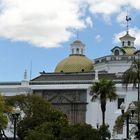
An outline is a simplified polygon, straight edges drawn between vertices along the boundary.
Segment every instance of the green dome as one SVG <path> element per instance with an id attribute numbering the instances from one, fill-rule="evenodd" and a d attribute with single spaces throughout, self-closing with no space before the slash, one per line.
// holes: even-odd
<path id="1" fill-rule="evenodd" d="M 93 62 L 89 59 L 83 55 L 71 55 L 67 58 L 66 58 L 59 63 L 57 65 L 55 69 L 55 72 L 88 72 L 93 70 Z"/>

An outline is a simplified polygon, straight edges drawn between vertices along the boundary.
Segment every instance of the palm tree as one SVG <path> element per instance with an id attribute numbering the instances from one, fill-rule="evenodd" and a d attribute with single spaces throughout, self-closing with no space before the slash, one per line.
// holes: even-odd
<path id="1" fill-rule="evenodd" d="M 138 95 L 137 100 L 139 105 L 140 97 L 140 65 L 139 54 L 138 56 L 138 60 L 134 60 L 131 65 L 130 68 L 123 73 L 122 80 L 123 84 L 127 85 L 126 86 L 126 90 L 127 89 L 129 84 L 133 84 L 133 88 L 136 88 L 137 84 L 138 86 Z M 138 111 L 138 125 L 140 125 L 139 122 L 140 122 L 139 118 L 140 116 L 140 112 L 139 107 L 137 111 Z"/>
<path id="2" fill-rule="evenodd" d="M 124 72 L 122 78 L 123 84 L 125 84 L 127 89 L 128 85 L 129 84 L 133 84 L 134 89 L 137 85 L 138 83 L 138 102 L 139 100 L 140 96 L 139 98 L 140 86 L 140 61 L 138 61 L 134 60 L 131 65 L 129 69 Z"/>
<path id="3" fill-rule="evenodd" d="M 109 99 L 110 103 L 111 101 L 115 101 L 117 98 L 115 83 L 111 80 L 101 79 L 103 80 L 101 80 L 98 82 L 94 82 L 92 86 L 91 87 L 91 94 L 92 98 L 91 101 L 96 101 L 94 100 L 99 99 L 101 105 L 102 117 L 102 124 L 105 125 L 105 118 L 106 104 Z"/>

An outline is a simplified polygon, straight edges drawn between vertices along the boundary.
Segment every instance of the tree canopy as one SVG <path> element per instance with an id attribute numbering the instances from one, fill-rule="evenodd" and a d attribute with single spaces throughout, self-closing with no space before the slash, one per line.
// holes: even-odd
<path id="1" fill-rule="evenodd" d="M 53 108 L 53 106 L 44 99 L 41 97 L 33 95 L 17 95 L 19 96 L 8 97 L 6 100 L 7 103 L 14 106 L 19 106 L 22 111 L 24 112 L 24 116 L 23 119 L 20 120 L 18 124 L 18 129 L 17 133 L 21 140 L 28 135 L 30 130 L 32 130 L 37 129 L 35 128 L 42 125 L 45 123 L 52 125 L 52 128 L 55 136 L 58 132 L 61 127 L 67 125 L 68 123 L 68 119 L 67 121 L 66 115 L 59 111 Z M 56 129 L 57 128 L 59 129 Z M 57 130 L 54 130 L 55 129 Z"/>
<path id="2" fill-rule="evenodd" d="M 31 130 L 29 134 L 25 139 L 26 140 L 39 140 L 37 139 L 42 140 L 101 140 L 101 137 L 99 131 L 91 127 L 93 126 L 86 124 L 84 124 L 68 125 L 63 127 L 62 126 L 60 130 L 59 128 L 59 135 L 53 135 L 53 131 L 55 130 L 52 129 L 53 127 L 49 125 L 46 123 L 44 124 L 43 124 L 35 129 L 36 130 Z M 57 125 L 53 124 L 55 127 L 54 128 L 56 127 L 56 126 Z"/>
<path id="3" fill-rule="evenodd" d="M 86 124 L 79 124 L 73 125 L 69 124 L 66 115 L 61 112 L 57 110 L 49 103 L 44 99 L 41 97 L 33 95 L 17 95 L 19 96 L 15 96 L 6 98 L 6 103 L 10 105 L 17 106 L 19 106 L 24 113 L 25 113 L 23 118 L 18 122 L 18 129 L 17 133 L 21 140 L 101 140 L 101 137 L 99 131 L 95 129 L 90 125 Z"/>

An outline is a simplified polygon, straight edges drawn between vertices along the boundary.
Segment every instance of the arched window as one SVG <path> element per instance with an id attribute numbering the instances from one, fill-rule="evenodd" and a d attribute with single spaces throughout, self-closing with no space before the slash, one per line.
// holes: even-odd
<path id="1" fill-rule="evenodd" d="M 131 41 L 128 41 L 128 46 L 131 46 Z"/>
<path id="2" fill-rule="evenodd" d="M 123 47 L 125 43 L 125 42 L 123 40 L 122 45 Z"/>
<path id="3" fill-rule="evenodd" d="M 76 51 L 77 54 L 79 54 L 79 48 L 77 48 Z"/>
<path id="4" fill-rule="evenodd" d="M 119 50 L 115 50 L 114 55 L 119 55 Z"/>

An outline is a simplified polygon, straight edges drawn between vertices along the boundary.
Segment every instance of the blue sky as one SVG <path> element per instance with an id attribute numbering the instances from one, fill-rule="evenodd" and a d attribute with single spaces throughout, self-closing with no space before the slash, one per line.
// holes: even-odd
<path id="1" fill-rule="evenodd" d="M 0 3 L 0 64 L 0 81 L 18 81 L 22 80 L 25 68 L 27 69 L 28 73 L 28 79 L 30 79 L 30 74 L 31 62 L 32 64 L 32 78 L 38 76 L 40 71 L 53 72 L 57 63 L 69 55 L 69 51 L 70 45 L 77 37 L 77 31 L 79 35 L 79 39 L 86 45 L 86 56 L 92 59 L 106 55 L 111 54 L 110 50 L 116 45 L 120 45 L 118 39 L 121 36 L 125 33 L 126 29 L 126 23 L 125 19 L 127 12 L 132 19 L 130 22 L 130 34 L 136 37 L 137 39 L 135 43 L 137 49 L 140 45 L 140 4 L 139 0 L 120 0 L 115 1 L 113 0 L 45 0 L 1 0 Z"/>

